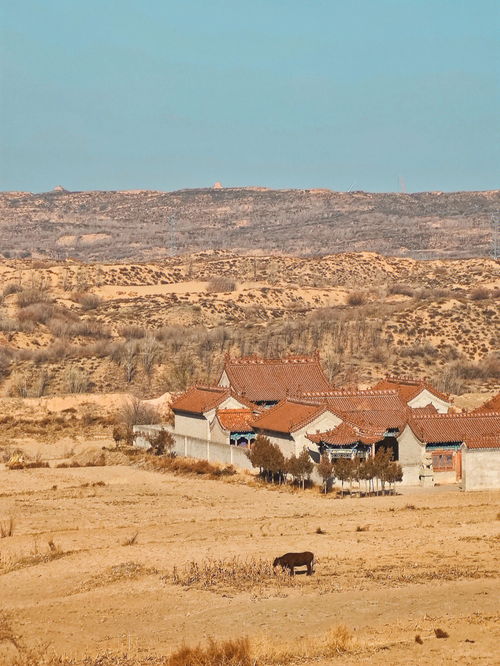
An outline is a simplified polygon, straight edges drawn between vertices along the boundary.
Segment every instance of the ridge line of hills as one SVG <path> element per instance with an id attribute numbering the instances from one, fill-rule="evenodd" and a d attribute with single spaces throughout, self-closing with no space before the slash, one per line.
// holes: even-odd
<path id="1" fill-rule="evenodd" d="M 225 250 L 249 254 L 253 252 L 309 257 L 346 252 L 374 251 L 384 255 L 429 259 L 488 256 L 492 243 L 492 218 L 500 208 L 500 191 L 395 193 L 339 192 L 324 189 L 274 190 L 262 187 L 189 189 L 166 192 L 147 190 L 69 192 L 59 187 L 54 191 L 42 193 L 0 192 L 0 257 L 9 258 L 62 259 L 70 257 L 89 262 L 124 261 L 158 261 L 170 256 L 209 250 Z"/>

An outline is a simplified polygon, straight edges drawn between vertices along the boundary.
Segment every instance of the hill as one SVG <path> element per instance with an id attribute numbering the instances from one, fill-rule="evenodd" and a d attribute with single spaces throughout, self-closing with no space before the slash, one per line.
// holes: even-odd
<path id="1" fill-rule="evenodd" d="M 213 249 L 223 249 L 246 253 L 283 254 L 310 256 L 369 250 L 388 255 L 428 258 L 475 256 L 488 256 L 491 244 L 491 215 L 500 209 L 500 191 L 477 192 L 397 194 L 345 193 L 326 190 L 273 190 L 262 188 L 224 188 L 183 190 L 174 192 L 142 191 L 116 191 L 70 192 L 58 188 L 49 193 L 0 192 L 0 252 L 5 257 L 62 258 L 72 257 L 85 261 L 157 261 L 169 256 Z"/>
<path id="2" fill-rule="evenodd" d="M 205 252 L 158 262 L 122 264 L 86 264 L 76 261 L 0 260 L 0 395 L 32 397 L 62 393 L 105 392 L 133 392 L 147 398 L 178 390 L 195 381 L 216 382 L 225 354 L 277 356 L 319 350 L 330 378 L 336 385 L 371 385 L 388 373 L 428 376 L 447 392 L 493 391 L 500 367 L 496 358 L 500 285 L 497 262 L 490 259 L 434 261 L 389 258 L 373 253 L 342 254 L 315 259 L 279 256 L 249 257 L 226 252 Z"/>

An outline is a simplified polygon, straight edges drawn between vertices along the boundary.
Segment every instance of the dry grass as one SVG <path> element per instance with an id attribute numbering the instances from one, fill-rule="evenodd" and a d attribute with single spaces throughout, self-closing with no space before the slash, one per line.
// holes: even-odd
<path id="1" fill-rule="evenodd" d="M 289 664 L 299 664 L 305 662 L 330 659 L 355 652 L 358 646 L 351 631 L 343 624 L 330 629 L 327 633 L 321 636 L 309 637 L 285 644 L 281 644 L 276 641 L 264 641 L 257 645 L 255 651 L 257 664 L 277 666 L 285 666 Z"/>
<path id="2" fill-rule="evenodd" d="M 0 522 L 0 538 L 4 538 L 12 536 L 14 532 L 14 520 L 12 516 L 6 520 Z"/>
<path id="3" fill-rule="evenodd" d="M 279 588 L 294 585 L 294 578 L 287 573 L 280 570 L 275 572 L 270 561 L 253 557 L 242 559 L 237 557 L 222 559 L 214 559 L 208 558 L 199 562 L 192 560 L 181 567 L 174 567 L 170 575 L 165 577 L 165 581 L 178 585 L 216 591 L 221 589 L 244 590 L 251 590 L 267 583 Z"/>
<path id="4" fill-rule="evenodd" d="M 231 465 L 220 466 L 207 461 L 183 457 L 177 457 L 163 456 L 159 457 L 151 456 L 144 456 L 141 466 L 147 469 L 162 472 L 170 472 L 175 474 L 188 475 L 206 476 L 213 479 L 235 475 L 237 473 L 235 468 Z"/>
<path id="5" fill-rule="evenodd" d="M 26 650 L 19 647 L 7 621 L 3 625 L 0 617 L 0 640 L 10 640 L 18 651 L 18 656 L 11 666 L 284 666 L 337 658 L 358 651 L 358 647 L 351 631 L 342 625 L 333 628 L 324 635 L 311 637 L 288 643 L 282 643 L 268 638 L 252 641 L 246 637 L 217 641 L 210 637 L 205 645 L 191 646 L 182 646 L 167 656 L 152 656 L 142 657 L 108 652 L 81 658 L 67 658 L 52 654 L 45 649 Z"/>
<path id="6" fill-rule="evenodd" d="M 48 550 L 41 551 L 37 543 L 35 543 L 32 551 L 28 554 L 17 558 L 13 557 L 0 558 L 0 575 L 13 571 L 49 562 L 53 560 L 58 559 L 70 553 L 70 551 L 63 551 L 62 548 L 51 539 L 47 541 Z"/>
<path id="7" fill-rule="evenodd" d="M 251 648 L 249 638 L 240 638 L 232 640 L 227 640 L 218 642 L 210 638 L 207 645 L 194 647 L 183 646 L 171 655 L 166 663 L 169 666 L 252 666 L 258 663 L 251 655 Z"/>
<path id="8" fill-rule="evenodd" d="M 137 538 L 139 533 L 137 530 L 131 537 L 125 539 L 122 543 L 123 546 L 128 546 L 133 545 L 137 542 Z"/>
<path id="9" fill-rule="evenodd" d="M 137 562 L 132 561 L 129 561 L 106 568 L 103 572 L 102 572 L 88 579 L 76 592 L 89 591 L 101 587 L 122 581 L 136 580 L 144 576 L 154 575 L 159 573 L 158 569 L 151 567 L 147 567 Z"/>

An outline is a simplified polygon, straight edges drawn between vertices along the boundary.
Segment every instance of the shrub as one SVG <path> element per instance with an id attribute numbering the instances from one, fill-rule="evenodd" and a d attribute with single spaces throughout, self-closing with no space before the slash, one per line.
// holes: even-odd
<path id="1" fill-rule="evenodd" d="M 12 536 L 14 532 L 14 519 L 11 517 L 5 521 L 0 521 L 0 538 L 4 538 Z"/>
<path id="2" fill-rule="evenodd" d="M 160 423 L 161 419 L 159 411 L 156 407 L 142 401 L 135 397 L 133 397 L 125 401 L 124 401 L 117 415 L 117 421 L 127 426 L 131 427 L 134 425 L 148 425 Z"/>
<path id="3" fill-rule="evenodd" d="M 103 301 L 98 295 L 90 293 L 77 293 L 74 297 L 77 302 L 81 305 L 83 310 L 86 311 L 98 309 L 103 303 Z"/>
<path id="4" fill-rule="evenodd" d="M 9 296 L 9 295 L 22 292 L 23 290 L 22 286 L 18 283 L 14 282 L 11 282 L 6 285 L 3 289 L 2 293 L 4 297 Z"/>
<path id="5" fill-rule="evenodd" d="M 364 293 L 359 291 L 354 291 L 356 292 L 351 292 L 347 295 L 346 299 L 346 303 L 351 306 L 358 306 L 363 305 L 366 301 L 366 297 Z"/>
<path id="6" fill-rule="evenodd" d="M 17 303 L 20 308 L 28 307 L 28 306 L 40 303 L 45 303 L 51 300 L 46 291 L 35 287 L 32 288 L 24 289 L 18 293 L 17 299 Z"/>
<path id="7" fill-rule="evenodd" d="M 221 276 L 213 278 L 208 284 L 207 287 L 207 293 L 215 293 L 232 292 L 236 290 L 237 285 L 235 281 L 228 277 Z"/>
<path id="8" fill-rule="evenodd" d="M 49 380 L 49 376 L 46 370 L 42 368 L 40 369 L 33 368 L 24 372 L 17 373 L 11 377 L 11 381 L 9 389 L 9 395 L 23 398 L 30 397 L 40 397 L 44 395 L 48 386 Z"/>
<path id="9" fill-rule="evenodd" d="M 484 287 L 478 286 L 471 291 L 470 295 L 470 299 L 475 301 L 488 299 L 490 295 L 490 293 L 488 289 Z"/>
<path id="10" fill-rule="evenodd" d="M 86 372 L 75 366 L 72 366 L 65 369 L 62 376 L 62 384 L 64 392 L 69 393 L 75 393 L 75 394 L 88 392 L 90 385 L 89 378 Z"/>
<path id="11" fill-rule="evenodd" d="M 175 440 L 171 432 L 167 431 L 162 428 L 160 431 L 150 433 L 145 437 L 151 446 L 150 452 L 154 455 L 160 455 L 171 454 L 173 448 L 175 444 Z"/>
<path id="12" fill-rule="evenodd" d="M 388 294 L 394 294 L 403 295 L 411 297 L 414 295 L 414 289 L 409 285 L 404 284 L 400 283 L 394 283 L 388 286 Z"/>
<path id="13" fill-rule="evenodd" d="M 207 476 L 211 479 L 219 479 L 228 476 L 232 476 L 236 474 L 235 468 L 231 465 L 227 465 L 222 467 L 211 463 L 207 460 L 182 457 L 154 456 L 146 456 L 144 459 L 144 466 L 148 469 L 160 472 L 170 472 L 175 474 Z"/>
<path id="14" fill-rule="evenodd" d="M 194 647 L 183 646 L 171 654 L 165 666 L 254 666 L 257 662 L 251 657 L 250 648 L 250 641 L 246 638 L 228 639 L 218 642 L 209 637 L 208 645 L 204 647 L 200 646 Z"/>
<path id="15" fill-rule="evenodd" d="M 141 339 L 145 337 L 147 332 L 145 328 L 141 326 L 137 325 L 123 325 L 118 330 L 119 335 L 127 339 Z"/>

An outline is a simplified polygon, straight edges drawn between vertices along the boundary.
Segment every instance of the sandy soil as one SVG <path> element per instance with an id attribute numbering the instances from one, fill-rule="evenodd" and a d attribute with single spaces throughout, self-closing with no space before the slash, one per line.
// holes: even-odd
<path id="1" fill-rule="evenodd" d="M 127 467 L 0 471 L 0 522 L 14 517 L 14 535 L 0 540 L 0 600 L 22 642 L 30 645 L 48 643 L 58 652 L 70 655 L 94 654 L 109 648 L 140 656 L 167 653 L 183 642 L 195 644 L 211 636 L 218 638 L 246 635 L 284 642 L 304 636 L 315 636 L 342 622 L 354 631 L 359 645 L 355 652 L 338 658 L 342 663 L 431 664 L 443 663 L 493 664 L 498 636 L 498 493 L 463 494 L 455 487 L 407 490 L 397 497 L 338 499 L 311 491 L 300 493 L 262 489 L 245 483 L 183 478 Z M 314 577 L 298 576 L 284 587 L 258 582 L 248 590 L 227 585 L 214 591 L 174 585 L 169 575 L 174 564 L 180 567 L 191 560 L 237 556 L 271 558 L 290 550 L 313 550 L 319 560 Z M 433 633 L 438 626 L 450 635 L 438 640 Z M 49 540 L 55 544 L 57 555 L 50 556 Z M 137 532 L 134 545 L 121 545 Z M 422 636 L 423 646 L 415 643 L 415 634 Z"/>

